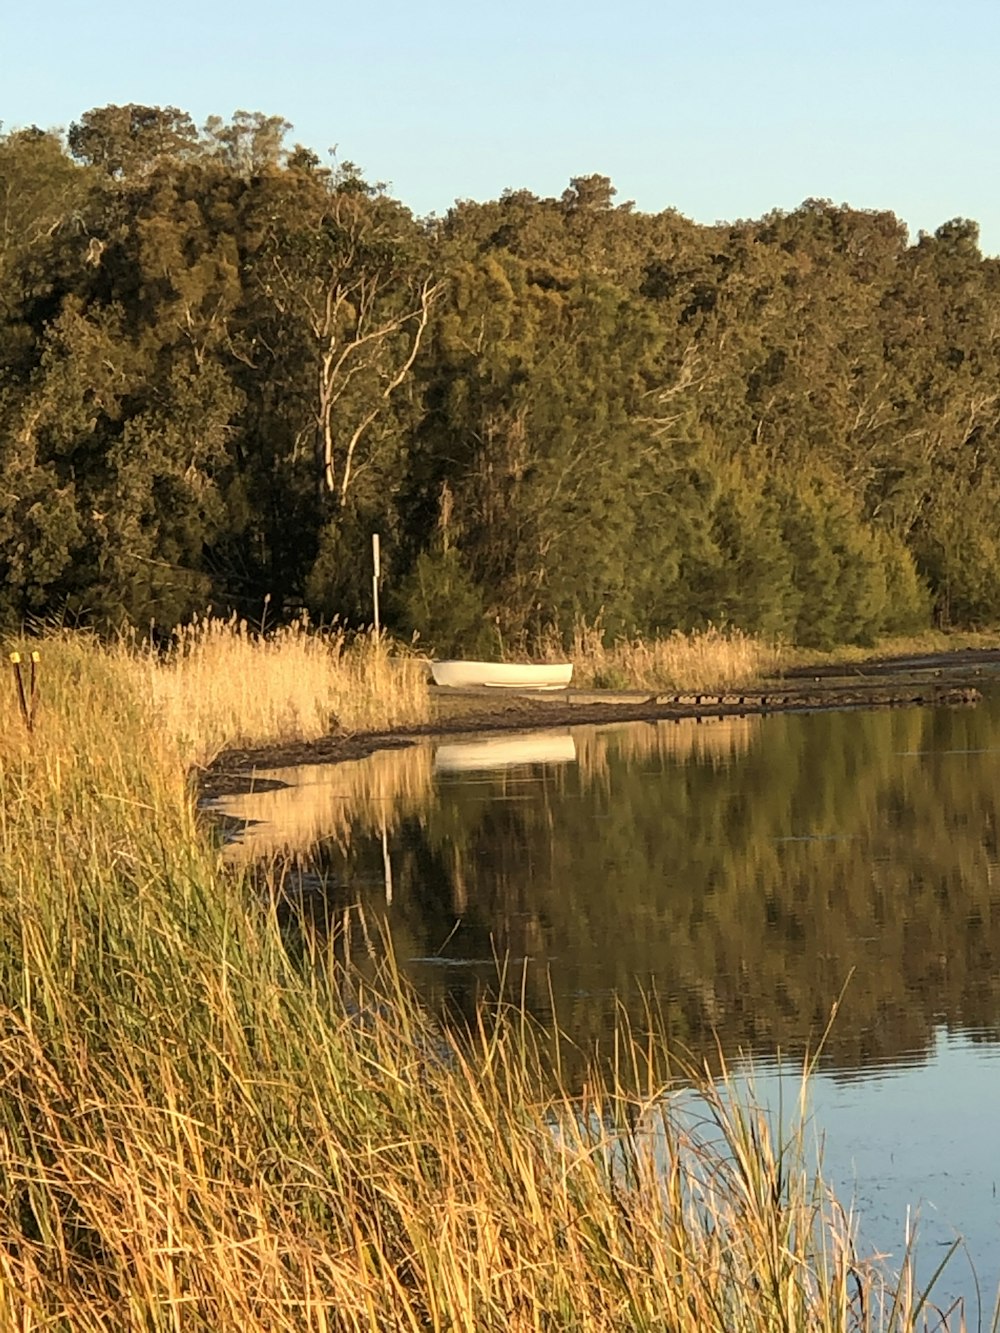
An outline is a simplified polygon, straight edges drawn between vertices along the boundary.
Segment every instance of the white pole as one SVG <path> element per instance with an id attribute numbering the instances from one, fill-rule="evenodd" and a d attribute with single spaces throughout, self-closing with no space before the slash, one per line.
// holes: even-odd
<path id="1" fill-rule="evenodd" d="M 387 836 L 387 829 L 383 818 L 381 834 L 383 855 L 385 896 L 387 905 L 391 905 L 393 900 L 393 884 L 391 860 Z"/>
<path id="2" fill-rule="evenodd" d="M 374 623 L 375 636 L 380 637 L 379 591 L 380 569 L 380 542 L 378 533 L 372 533 L 373 577 L 372 581 L 373 589 Z"/>

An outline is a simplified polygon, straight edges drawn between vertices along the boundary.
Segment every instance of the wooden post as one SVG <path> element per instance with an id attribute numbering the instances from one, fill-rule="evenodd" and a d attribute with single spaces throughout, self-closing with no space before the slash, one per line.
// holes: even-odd
<path id="1" fill-rule="evenodd" d="M 374 627 L 376 638 L 380 636 L 379 590 L 380 572 L 380 543 L 379 534 L 375 533 L 372 536 L 373 570 L 372 584 L 373 588 Z"/>
<path id="2" fill-rule="evenodd" d="M 38 653 L 31 654 L 30 685 L 30 706 L 21 667 L 22 659 L 19 652 L 15 651 L 8 654 L 12 666 L 19 709 L 26 728 L 30 733 L 33 729 L 34 710 L 37 693 L 36 666 L 38 659 Z"/>
<path id="3" fill-rule="evenodd" d="M 31 652 L 30 682 L 29 699 L 29 715 L 33 724 L 37 704 L 38 692 L 38 682 L 37 675 L 40 656 L 39 651 L 35 650 Z"/>

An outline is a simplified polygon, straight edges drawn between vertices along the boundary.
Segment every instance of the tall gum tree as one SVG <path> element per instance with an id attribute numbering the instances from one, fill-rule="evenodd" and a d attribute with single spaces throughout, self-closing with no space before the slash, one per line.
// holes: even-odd
<path id="1" fill-rule="evenodd" d="M 306 164 L 264 175 L 256 182 L 246 219 L 250 248 L 247 260 L 257 337 L 268 357 L 284 362 L 288 379 L 299 382 L 304 411 L 296 442 L 297 452 L 311 439 L 317 489 L 326 512 L 347 509 L 358 478 L 388 441 L 383 426 L 394 396 L 410 377 L 440 288 L 430 273 L 422 232 L 406 209 L 375 188 L 366 186 L 350 167 L 331 177 Z M 289 351 L 297 364 L 288 364 Z"/>
<path id="2" fill-rule="evenodd" d="M 198 152 L 198 135 L 190 116 L 177 108 L 150 106 L 140 104 L 112 105 L 86 111 L 70 128 L 66 140 L 70 151 L 77 160 L 96 167 L 116 179 L 135 179 L 149 172 L 161 158 L 189 157 Z"/>

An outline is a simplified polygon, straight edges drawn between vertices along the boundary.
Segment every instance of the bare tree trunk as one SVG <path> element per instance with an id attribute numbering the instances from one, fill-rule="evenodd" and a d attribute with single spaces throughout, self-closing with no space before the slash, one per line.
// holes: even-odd
<path id="1" fill-rule="evenodd" d="M 336 495 L 340 508 L 346 504 L 351 484 L 356 474 L 358 450 L 368 432 L 394 393 L 404 382 L 415 362 L 433 305 L 441 289 L 427 277 L 423 282 L 415 305 L 402 314 L 369 328 L 364 328 L 364 315 L 369 312 L 374 293 L 365 293 L 359 304 L 361 315 L 350 337 L 338 343 L 337 331 L 327 326 L 318 368 L 316 434 L 316 457 L 320 496 Z M 337 409 L 349 385 L 366 376 L 375 379 L 375 401 L 353 425 L 339 432 L 336 427 Z M 385 365 L 386 346 L 390 338 L 409 326 L 413 327 L 405 355 L 400 363 Z M 339 297 L 327 304 L 334 311 L 343 304 Z M 338 460 L 337 442 L 338 433 L 345 440 Z"/>

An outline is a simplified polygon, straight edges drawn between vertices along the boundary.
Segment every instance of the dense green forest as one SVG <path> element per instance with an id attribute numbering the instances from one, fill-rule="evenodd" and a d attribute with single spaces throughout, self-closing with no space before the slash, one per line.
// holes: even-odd
<path id="1" fill-rule="evenodd" d="M 809 199 L 798 210 L 715 227 L 633 210 L 601 175 L 574 178 L 560 199 L 511 190 L 493 202 L 460 201 L 442 218 L 421 219 L 348 162 L 329 168 L 308 148 L 287 146 L 291 127 L 279 118 L 244 112 L 198 127 L 176 108 L 111 106 L 86 112 L 63 136 L 29 127 L 0 135 L 0 624 L 62 617 L 72 623 L 169 627 L 205 607 L 282 615 L 302 606 L 319 618 L 370 619 L 370 533 L 382 534 L 387 620 L 441 651 L 482 649 L 596 619 L 612 634 L 729 624 L 818 646 L 926 625 L 1000 621 L 1000 261 L 980 255 L 976 223 L 956 219 L 911 244 L 897 217 Z"/>

